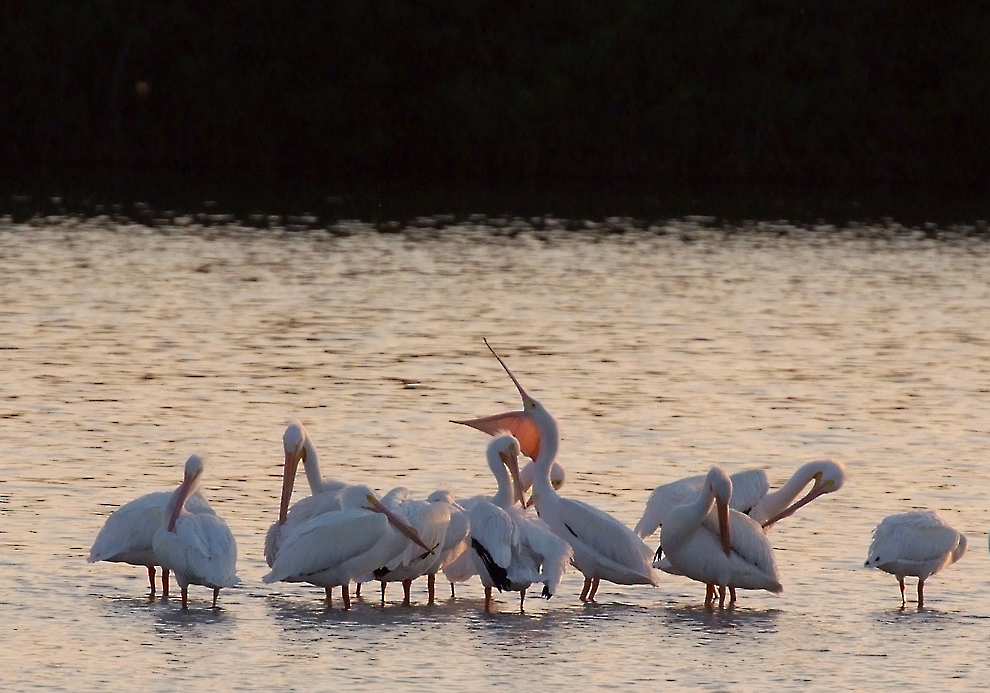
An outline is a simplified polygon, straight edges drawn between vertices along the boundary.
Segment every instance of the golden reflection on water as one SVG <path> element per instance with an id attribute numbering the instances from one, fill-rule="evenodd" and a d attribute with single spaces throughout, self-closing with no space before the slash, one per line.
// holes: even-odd
<path id="1" fill-rule="evenodd" d="M 475 690 L 536 680 L 543 686 L 666 683 L 681 687 L 804 689 L 922 687 L 959 676 L 960 685 L 977 685 L 987 674 L 979 635 L 985 621 L 988 446 L 989 245 L 977 237 L 945 242 L 869 229 L 724 232 L 683 220 L 659 229 L 614 235 L 525 231 L 507 236 L 469 225 L 426 233 L 376 234 L 353 224 L 345 235 L 218 229 L 148 229 L 94 222 L 36 228 L 0 226 L 0 332 L 6 365 L 0 384 L 2 582 L 0 647 L 20 653 L 0 676 L 8 690 L 32 685 L 83 690 L 121 685 L 199 684 L 252 689 L 325 687 L 431 689 L 441 684 Z M 527 388 L 551 410 L 561 424 L 567 495 L 585 500 L 634 525 L 653 486 L 721 464 L 732 470 L 763 466 L 777 487 L 805 460 L 832 454 L 845 460 L 850 478 L 842 491 L 815 502 L 772 532 L 785 590 L 781 597 L 746 592 L 734 612 L 705 612 L 699 586 L 670 576 L 656 589 L 602 585 L 597 606 L 578 603 L 580 577 L 571 571 L 551 602 L 529 598 L 524 615 L 511 595 L 501 597 L 497 615 L 480 614 L 480 586 L 463 585 L 458 599 L 427 608 L 422 587 L 410 608 L 364 600 L 350 613 L 323 610 L 318 589 L 261 585 L 263 536 L 277 509 L 283 427 L 294 417 L 304 421 L 320 451 L 325 473 L 385 490 L 401 483 L 420 497 L 441 486 L 467 496 L 491 489 L 481 435 L 447 422 L 518 406 L 515 391 L 482 343 L 489 338 Z M 191 611 L 144 597 L 147 576 L 139 569 L 83 561 L 92 540 L 110 510 L 144 492 L 175 487 L 187 454 L 207 453 L 206 491 L 237 536 L 242 587 L 222 592 L 217 613 L 193 587 Z M 970 537 L 970 555 L 929 581 L 926 611 L 901 610 L 894 578 L 861 568 L 872 527 L 886 515 L 915 507 L 935 507 Z M 910 667 L 889 666 L 909 653 Z"/>

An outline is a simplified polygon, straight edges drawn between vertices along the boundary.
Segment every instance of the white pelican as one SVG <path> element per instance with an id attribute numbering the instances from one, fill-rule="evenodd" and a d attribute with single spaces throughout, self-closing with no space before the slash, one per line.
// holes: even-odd
<path id="1" fill-rule="evenodd" d="M 93 543 L 87 561 L 91 563 L 99 561 L 116 562 L 147 567 L 151 598 L 156 594 L 155 577 L 156 567 L 161 565 L 153 550 L 152 543 L 155 532 L 162 526 L 167 504 L 172 495 L 172 490 L 146 494 L 123 505 L 109 515 Z M 215 514 L 206 499 L 198 489 L 185 502 L 191 512 L 199 514 Z M 169 589 L 168 569 L 163 568 L 161 576 L 162 586 L 162 597 L 168 597 Z"/>
<path id="2" fill-rule="evenodd" d="M 198 455 L 191 455 L 185 465 L 184 479 L 173 494 L 167 505 L 167 516 L 153 538 L 153 548 L 163 567 L 173 571 L 181 590 L 182 609 L 187 608 L 188 584 L 195 584 L 211 587 L 213 591 L 213 608 L 216 608 L 220 588 L 236 585 L 241 581 L 236 574 L 237 549 L 234 536 L 224 521 L 212 513 L 197 513 L 186 506 L 187 498 L 198 488 L 205 461 Z"/>
<path id="3" fill-rule="evenodd" d="M 894 575 L 898 579 L 902 600 L 902 606 L 906 605 L 904 578 L 909 575 L 918 577 L 918 608 L 924 607 L 924 584 L 927 578 L 959 560 L 967 551 L 967 539 L 962 533 L 949 526 L 935 511 L 923 510 L 891 515 L 885 518 L 874 530 L 868 558 L 864 563 L 864 567 L 874 567 Z"/>
<path id="4" fill-rule="evenodd" d="M 283 536 L 289 532 L 293 525 L 299 525 L 321 513 L 341 510 L 340 494 L 349 486 L 345 482 L 322 478 L 316 447 L 302 424 L 294 420 L 287 427 L 283 435 L 284 463 L 282 492 L 278 520 L 271 525 L 266 535 L 264 550 L 267 564 L 271 567 L 276 556 Z M 312 494 L 301 499 L 289 509 L 297 468 L 301 460 L 303 465 Z"/>
<path id="5" fill-rule="evenodd" d="M 417 533 L 423 543 L 434 550 L 425 554 L 419 546 L 408 542 L 405 551 L 376 568 L 372 573 L 357 577 L 359 583 L 377 579 L 381 584 L 381 598 L 384 605 L 387 582 L 402 582 L 404 595 L 403 606 L 409 606 L 412 581 L 434 570 L 441 555 L 451 515 L 450 505 L 408 498 L 407 488 L 399 487 L 389 492 L 382 500 L 382 504 L 390 510 Z"/>
<path id="6" fill-rule="evenodd" d="M 732 491 L 729 507 L 747 515 L 762 526 L 765 532 L 777 522 L 791 515 L 804 506 L 823 495 L 839 490 L 843 486 L 845 479 L 844 465 L 840 461 L 826 458 L 812 461 L 802 465 L 780 489 L 770 492 L 766 473 L 762 470 L 748 470 L 731 475 Z M 698 475 L 657 487 L 648 499 L 646 509 L 636 528 L 637 534 L 644 538 L 653 533 L 673 507 L 689 501 L 697 495 L 706 477 Z M 808 484 L 814 482 L 806 496 L 795 502 L 798 495 Z M 735 587 L 730 588 L 732 602 L 736 601 Z M 663 549 L 662 542 L 657 551 L 658 560 Z"/>
<path id="7" fill-rule="evenodd" d="M 706 606 L 712 606 L 714 594 L 713 586 L 718 586 L 720 595 L 720 607 L 724 606 L 725 588 L 764 589 L 774 593 L 782 591 L 771 546 L 760 525 L 744 514 L 727 507 L 733 492 L 731 480 L 721 467 L 713 466 L 706 476 L 701 490 L 692 501 L 675 507 L 669 511 L 661 528 L 661 543 L 666 559 L 655 563 L 667 572 L 686 576 L 707 584 Z M 711 516 L 713 506 L 717 508 L 716 519 Z"/>
<path id="8" fill-rule="evenodd" d="M 492 435 L 508 432 L 515 436 L 523 453 L 534 460 L 536 471 L 533 488 L 533 502 L 539 515 L 556 535 L 565 540 L 573 549 L 572 563 L 586 578 L 580 597 L 582 601 L 593 601 L 601 578 L 619 584 L 659 584 L 659 575 L 652 565 L 653 551 L 630 529 L 608 514 L 584 502 L 561 497 L 553 487 L 550 478 L 550 470 L 557 453 L 560 439 L 556 421 L 540 403 L 529 396 L 502 360 L 489 345 L 490 349 L 514 383 L 523 403 L 523 411 L 505 413 L 471 420 L 454 422 L 472 427 Z"/>
<path id="9" fill-rule="evenodd" d="M 282 582 L 306 582 L 325 588 L 328 606 L 332 588 L 342 587 L 344 607 L 350 609 L 348 583 L 385 565 L 407 550 L 411 540 L 431 554 L 433 548 L 426 545 L 414 530 L 381 502 L 369 487 L 361 485 L 351 485 L 341 495 L 342 510 L 319 514 L 286 532 L 271 571 L 262 578 L 265 583 Z"/>
<path id="10" fill-rule="evenodd" d="M 427 572 L 429 603 L 435 603 L 435 580 L 437 572 L 455 562 L 469 547 L 469 539 L 470 521 L 468 513 L 456 502 L 450 491 L 441 489 L 433 492 L 426 498 L 429 502 L 446 504 L 449 508 L 450 518 L 444 539 L 439 551 L 435 562 Z M 451 580 L 451 596 L 454 597 L 454 582 Z"/>
<path id="11" fill-rule="evenodd" d="M 519 443 L 509 433 L 495 437 L 488 447 L 487 458 L 489 466 L 497 482 L 498 490 L 491 500 L 480 499 L 471 506 L 470 554 L 485 589 L 485 612 L 490 611 L 493 587 L 503 591 L 520 591 L 520 610 L 524 605 L 526 591 L 535 582 L 544 582 L 543 598 L 552 598 L 572 557 L 572 552 L 568 544 L 554 534 L 544 522 L 528 513 L 521 507 L 522 489 L 518 472 Z"/>

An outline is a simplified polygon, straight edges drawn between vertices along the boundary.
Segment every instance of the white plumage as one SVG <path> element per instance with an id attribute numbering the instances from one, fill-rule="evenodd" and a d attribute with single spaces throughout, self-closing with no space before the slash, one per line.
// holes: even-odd
<path id="1" fill-rule="evenodd" d="M 454 423 L 467 425 L 492 435 L 509 432 L 519 441 L 522 452 L 534 460 L 536 473 L 534 477 L 533 502 L 540 516 L 555 534 L 571 546 L 573 553 L 572 563 L 586 577 L 581 596 L 582 601 L 593 601 L 600 580 L 604 579 L 619 584 L 659 584 L 659 575 L 652 565 L 653 551 L 630 529 L 607 513 L 580 501 L 561 497 L 551 483 L 550 470 L 559 446 L 559 434 L 555 420 L 541 404 L 528 395 L 496 353 L 492 351 L 515 385 L 523 401 L 523 410 Z"/>
<path id="2" fill-rule="evenodd" d="M 211 512 L 199 513 L 186 506 L 187 499 L 197 488 L 205 465 L 201 456 L 193 455 L 186 462 L 184 478 L 167 504 L 167 516 L 153 538 L 153 548 L 163 567 L 172 570 L 181 589 L 182 607 L 186 609 L 188 585 L 197 584 L 213 588 L 213 607 L 215 608 L 220 588 L 237 585 L 240 581 L 236 574 L 237 547 L 235 539 L 232 532 L 223 520 Z"/>
<path id="3" fill-rule="evenodd" d="M 87 561 L 91 563 L 99 561 L 116 562 L 147 567 L 151 597 L 156 595 L 155 577 L 156 567 L 163 565 L 155 554 L 152 544 L 155 532 L 162 526 L 168 502 L 172 495 L 173 491 L 161 491 L 146 494 L 123 505 L 109 515 L 93 543 Z M 215 514 L 206 498 L 197 490 L 187 499 L 186 504 L 190 511 L 199 514 Z M 162 583 L 162 596 L 167 598 L 169 591 L 168 570 L 163 568 L 161 577 Z"/>
<path id="4" fill-rule="evenodd" d="M 403 605 L 411 604 L 410 593 L 412 581 L 430 572 L 442 556 L 442 551 L 451 515 L 450 505 L 408 498 L 407 488 L 400 487 L 389 492 L 382 500 L 382 504 L 393 512 L 418 534 L 424 544 L 432 549 L 434 553 L 425 553 L 421 547 L 408 541 L 405 550 L 379 567 L 372 573 L 357 577 L 360 583 L 376 579 L 381 582 L 381 596 L 384 604 L 387 582 L 402 582 L 404 592 Z"/>
<path id="5" fill-rule="evenodd" d="M 487 461 L 498 486 L 497 492 L 490 500 L 477 498 L 470 508 L 469 556 L 485 588 L 485 610 L 490 612 L 492 589 L 520 592 L 520 609 L 524 604 L 526 591 L 534 583 L 544 581 L 543 596 L 548 599 L 552 597 L 572 557 L 570 546 L 554 534 L 542 520 L 524 509 L 521 504 L 523 491 L 518 468 L 519 443 L 510 434 L 496 437 L 488 446 Z"/>
<path id="6" fill-rule="evenodd" d="M 960 559 L 967 551 L 967 540 L 964 535 L 947 524 L 935 510 L 921 510 L 891 515 L 884 519 L 874 530 L 868 557 L 864 564 L 892 574 L 898 579 L 902 600 L 902 607 L 906 603 L 904 576 L 915 576 L 919 578 L 918 589 L 918 607 L 924 606 L 924 583 L 931 576 Z"/>
<path id="7" fill-rule="evenodd" d="M 701 490 L 693 500 L 669 510 L 661 529 L 661 544 L 666 559 L 657 561 L 656 566 L 669 573 L 686 576 L 709 585 L 706 601 L 707 607 L 712 604 L 714 586 L 718 586 L 720 593 L 720 606 L 724 606 L 725 588 L 730 587 L 748 589 L 765 589 L 774 593 L 782 591 L 772 549 L 761 527 L 746 515 L 727 507 L 733 492 L 731 479 L 720 467 L 713 466 L 708 473 Z M 717 506 L 717 513 L 712 513 L 713 506 Z"/>
<path id="8" fill-rule="evenodd" d="M 262 578 L 265 583 L 282 582 L 306 582 L 325 588 L 328 604 L 332 588 L 342 586 L 344 607 L 351 607 L 347 587 L 350 581 L 371 573 L 387 564 L 405 551 L 412 540 L 424 549 L 429 550 L 413 529 L 380 502 L 369 487 L 361 485 L 351 485 L 341 495 L 342 510 L 323 513 L 292 527 L 284 536 L 270 572 Z"/>

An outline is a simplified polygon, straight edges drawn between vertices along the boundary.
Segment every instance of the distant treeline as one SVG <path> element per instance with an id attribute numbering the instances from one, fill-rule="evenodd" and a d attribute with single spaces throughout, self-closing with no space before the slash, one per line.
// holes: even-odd
<path id="1" fill-rule="evenodd" d="M 722 0 L 538 0 L 496 2 L 481 0 L 364 0 L 355 2 L 123 0 L 12 1 L 0 3 L 0 167 L 7 171 L 106 168 L 134 173 L 169 171 L 192 175 L 259 174 L 284 180 L 461 182 L 504 185 L 560 184 L 687 188 L 719 185 L 728 189 L 911 189 L 976 193 L 990 180 L 990 14 L 967 2 Z"/>

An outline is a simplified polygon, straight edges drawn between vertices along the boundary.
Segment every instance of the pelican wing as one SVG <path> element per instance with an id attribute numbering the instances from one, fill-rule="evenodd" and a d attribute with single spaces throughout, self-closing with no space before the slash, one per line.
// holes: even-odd
<path id="1" fill-rule="evenodd" d="M 94 542 L 86 561 L 90 562 L 109 560 L 126 553 L 152 552 L 152 543 L 155 532 L 162 526 L 164 509 L 173 492 L 155 492 L 144 495 L 121 506 L 109 515 Z"/>
<path id="2" fill-rule="evenodd" d="M 772 547 L 761 526 L 746 515 L 736 510 L 730 510 L 729 517 L 729 522 L 733 555 L 738 555 L 746 565 L 753 567 L 759 575 L 765 576 L 770 580 L 779 583 L 779 576 Z"/>
<path id="3" fill-rule="evenodd" d="M 388 581 L 397 581 L 416 578 L 426 573 L 437 563 L 450 519 L 450 505 L 419 500 L 410 500 L 403 503 L 397 512 L 419 535 L 423 542 L 434 550 L 433 554 L 425 552 L 423 548 L 412 541 L 408 541 L 400 553 L 379 567 L 388 570 L 381 575 Z"/>
<path id="4" fill-rule="evenodd" d="M 682 479 L 659 486 L 650 494 L 643 515 L 633 531 L 641 538 L 645 538 L 653 534 L 664 522 L 671 509 L 695 499 L 705 480 L 705 475 L 698 475 Z"/>
<path id="5" fill-rule="evenodd" d="M 209 514 L 183 514 L 176 523 L 174 531 L 170 532 L 163 527 L 156 532 L 153 543 L 155 551 L 162 565 L 185 575 L 189 582 L 214 587 L 225 587 L 235 585 L 240 581 L 236 574 L 237 547 L 233 534 L 222 518 Z"/>
<path id="6" fill-rule="evenodd" d="M 658 576 L 652 568 L 653 551 L 631 530 L 612 516 L 588 504 L 572 499 L 562 499 L 558 506 L 560 527 L 552 527 L 556 533 L 571 544 L 576 560 L 580 560 L 581 551 L 590 551 L 613 569 L 633 577 L 645 578 L 652 584 L 658 584 Z"/>
<path id="7" fill-rule="evenodd" d="M 287 580 L 299 581 L 321 572 L 334 569 L 367 556 L 368 561 L 357 566 L 350 577 L 374 570 L 393 558 L 404 549 L 409 540 L 391 527 L 385 515 L 363 510 L 347 510 L 319 515 L 296 527 L 292 532 L 285 535 L 270 572 L 262 578 L 265 583 Z"/>
<path id="8" fill-rule="evenodd" d="M 729 504 L 730 508 L 748 515 L 750 511 L 769 491 L 770 486 L 768 477 L 765 471 L 761 469 L 753 469 L 740 472 L 731 475 L 732 487 L 732 492 Z"/>
<path id="9" fill-rule="evenodd" d="M 540 519 L 522 511 L 518 511 L 515 518 L 517 530 L 520 536 L 520 542 L 523 548 L 538 559 L 536 564 L 541 573 L 540 578 L 544 583 L 543 596 L 548 599 L 554 594 L 573 557 L 573 552 L 569 544 L 553 533 L 547 524 Z"/>
<path id="10" fill-rule="evenodd" d="M 510 565 L 513 551 L 518 543 L 515 526 L 509 514 L 504 510 L 491 503 L 482 502 L 475 505 L 470 514 L 470 524 L 469 541 L 471 545 L 480 544 L 490 555 L 495 564 L 505 569 Z"/>

